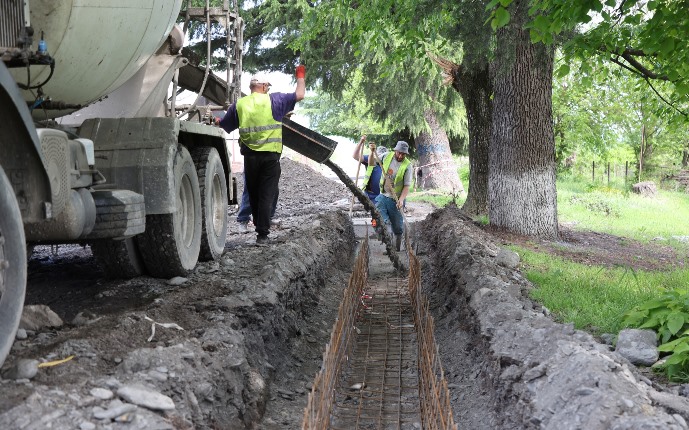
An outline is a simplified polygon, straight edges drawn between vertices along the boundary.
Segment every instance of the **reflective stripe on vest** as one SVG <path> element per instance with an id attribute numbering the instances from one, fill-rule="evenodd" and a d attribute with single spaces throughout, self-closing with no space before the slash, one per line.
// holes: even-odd
<path id="1" fill-rule="evenodd" d="M 270 96 L 268 94 L 256 93 L 252 93 L 248 96 L 244 97 L 237 101 L 236 107 L 239 119 L 240 142 L 255 151 L 282 152 L 282 124 L 273 118 Z"/>
<path id="2" fill-rule="evenodd" d="M 395 194 L 399 197 L 404 187 L 404 175 L 408 166 L 410 165 L 409 159 L 405 157 L 405 159 L 401 162 L 394 179 L 394 187 L 393 187 Z M 392 160 L 395 154 L 392 150 L 384 157 L 383 164 L 383 170 L 380 183 L 381 192 L 385 192 L 384 186 L 384 182 L 388 175 L 387 173 Z"/>

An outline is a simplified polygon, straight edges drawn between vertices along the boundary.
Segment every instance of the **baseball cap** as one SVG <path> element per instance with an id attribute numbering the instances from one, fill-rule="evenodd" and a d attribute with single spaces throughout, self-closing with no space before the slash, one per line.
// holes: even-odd
<path id="1" fill-rule="evenodd" d="M 398 151 L 405 154 L 409 154 L 409 146 L 407 142 L 403 141 L 398 141 L 396 144 L 395 148 L 392 150 L 397 151 Z"/>
<path id="2" fill-rule="evenodd" d="M 266 75 L 261 73 L 257 74 L 256 74 L 251 77 L 250 84 L 266 84 L 271 85 Z"/>

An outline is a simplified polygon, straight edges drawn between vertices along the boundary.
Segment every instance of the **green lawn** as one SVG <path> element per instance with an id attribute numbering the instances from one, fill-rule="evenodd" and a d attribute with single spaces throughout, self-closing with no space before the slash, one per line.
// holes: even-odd
<path id="1" fill-rule="evenodd" d="M 556 256 L 515 247 L 514 250 L 520 254 L 524 265 L 522 269 L 526 276 L 536 287 L 531 292 L 531 297 L 549 309 L 561 322 L 573 322 L 576 328 L 588 330 L 595 334 L 606 333 L 616 333 L 622 328 L 621 320 L 624 313 L 639 304 L 656 297 L 665 291 L 689 286 L 689 269 L 664 272 L 635 271 L 629 268 L 606 268 L 584 265 L 565 260 Z"/>
<path id="2" fill-rule="evenodd" d="M 646 242 L 656 238 L 668 239 L 670 243 L 678 241 L 672 240 L 673 236 L 689 236 L 689 194 L 684 193 L 659 190 L 658 198 L 647 198 L 615 188 L 595 187 L 570 180 L 559 180 L 558 185 L 558 211 L 560 223 L 566 223 L 576 229 L 592 230 L 635 239 Z"/>
<path id="3" fill-rule="evenodd" d="M 538 253 L 523 249 L 515 249 L 521 254 L 527 278 L 537 287 L 532 291 L 532 297 L 552 311 L 562 322 L 573 322 L 577 328 L 587 329 L 596 333 L 608 332 L 615 333 L 621 329 L 622 315 L 633 307 L 653 298 L 668 290 L 689 287 L 689 267 L 685 269 L 651 272 L 622 267 L 616 268 L 592 267 L 579 264 L 544 253 Z M 615 188 L 602 187 L 572 180 L 558 180 L 558 211 L 560 223 L 565 223 L 575 229 L 596 231 L 646 242 L 672 245 L 681 256 L 689 257 L 689 244 L 681 241 L 681 237 L 689 236 L 689 194 L 660 190 L 657 198 L 646 198 Z"/>
<path id="4" fill-rule="evenodd" d="M 531 293 L 531 297 L 549 309 L 559 321 L 574 323 L 575 327 L 599 334 L 605 332 L 616 333 L 621 329 L 622 315 L 633 307 L 659 295 L 664 291 L 680 288 L 689 288 L 689 268 L 659 272 L 637 271 L 627 267 L 611 268 L 578 264 L 550 254 L 514 247 L 522 257 L 524 275 L 536 286 Z M 644 198 L 627 191 L 622 183 L 608 187 L 599 183 L 593 184 L 589 181 L 560 178 L 557 183 L 559 222 L 573 229 L 594 231 L 628 238 L 651 244 L 657 243 L 670 245 L 689 262 L 689 244 L 682 241 L 682 237 L 689 237 L 689 194 L 660 190 L 657 198 Z M 409 201 L 428 201 L 441 208 L 453 200 L 452 196 L 427 192 L 410 193 Z M 468 164 L 458 158 L 458 172 L 466 190 L 468 188 Z M 455 200 L 459 207 L 464 202 L 466 194 Z"/>

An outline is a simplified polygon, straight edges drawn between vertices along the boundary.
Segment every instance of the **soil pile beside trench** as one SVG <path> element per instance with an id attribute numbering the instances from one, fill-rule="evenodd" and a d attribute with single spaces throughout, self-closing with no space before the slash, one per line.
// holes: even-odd
<path id="1" fill-rule="evenodd" d="M 516 268 L 517 263 L 510 251 L 501 249 L 487 234 L 474 225 L 454 207 L 434 212 L 418 227 L 420 239 L 418 253 L 424 263 L 424 287 L 434 306 L 436 317 L 436 335 L 453 398 L 453 406 L 459 425 L 464 428 L 481 429 L 509 428 L 626 429 L 686 429 L 689 416 L 689 399 L 665 390 L 645 377 L 625 359 L 587 333 L 575 329 L 569 324 L 560 324 L 547 317 L 543 309 L 528 298 L 528 290 L 533 287 Z"/>

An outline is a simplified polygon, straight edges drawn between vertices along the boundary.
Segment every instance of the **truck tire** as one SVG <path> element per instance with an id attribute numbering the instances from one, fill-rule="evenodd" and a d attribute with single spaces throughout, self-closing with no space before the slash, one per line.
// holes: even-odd
<path id="1" fill-rule="evenodd" d="M 201 147 L 193 150 L 191 156 L 194 161 L 198 177 L 202 207 L 202 225 L 201 248 L 199 259 L 203 261 L 216 260 L 223 254 L 225 246 L 228 226 L 227 199 L 228 192 L 224 169 L 219 155 L 216 149 L 212 147 Z"/>
<path id="2" fill-rule="evenodd" d="M 0 365 L 1 367 L 12 346 L 22 313 L 25 295 L 27 277 L 26 246 L 22 218 L 13 188 L 2 168 L 0 166 Z"/>
<path id="3" fill-rule="evenodd" d="M 136 236 L 136 242 L 143 258 L 146 269 L 151 276 L 162 278 L 171 278 L 177 276 L 184 276 L 188 271 L 193 269 L 198 261 L 201 241 L 201 202 L 198 178 L 193 161 L 187 149 L 182 146 L 174 161 L 174 194 L 177 200 L 175 213 L 169 214 L 146 215 L 146 228 L 144 233 Z"/>
<path id="4" fill-rule="evenodd" d="M 84 239 L 123 239 L 143 232 L 146 224 L 144 196 L 140 194 L 127 190 L 95 190 L 92 194 L 96 207 L 96 222 L 94 227 L 90 233 Z"/>
<path id="5" fill-rule="evenodd" d="M 122 240 L 108 239 L 99 240 L 91 242 L 91 250 L 99 265 L 102 269 L 106 277 L 110 279 L 129 279 L 146 274 L 145 266 L 142 258 L 134 239 L 132 238 L 127 238 Z"/>

